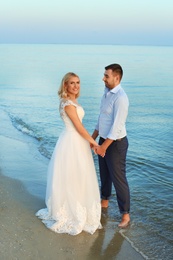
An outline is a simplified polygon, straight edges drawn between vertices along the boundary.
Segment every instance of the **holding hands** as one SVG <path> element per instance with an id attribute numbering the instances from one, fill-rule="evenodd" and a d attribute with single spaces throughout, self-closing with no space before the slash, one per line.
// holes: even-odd
<path id="1" fill-rule="evenodd" d="M 93 146 L 95 145 L 91 145 L 91 147 L 95 154 L 97 154 L 101 156 L 102 157 L 104 157 L 106 152 L 102 147 L 103 146 L 97 145 Z"/>

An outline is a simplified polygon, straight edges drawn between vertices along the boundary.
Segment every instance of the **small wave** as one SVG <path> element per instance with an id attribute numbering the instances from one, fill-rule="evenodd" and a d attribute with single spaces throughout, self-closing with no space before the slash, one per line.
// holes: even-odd
<path id="1" fill-rule="evenodd" d="M 9 116 L 14 127 L 18 130 L 25 134 L 30 136 L 38 140 L 39 141 L 43 140 L 42 139 L 42 137 L 38 135 L 36 131 L 29 125 L 22 120 L 21 118 L 13 116 L 12 114 L 9 114 Z"/>
<path id="2" fill-rule="evenodd" d="M 120 230 L 119 233 L 129 242 L 133 249 L 137 252 L 145 259 L 149 259 L 148 256 L 147 256 L 142 252 L 139 250 L 138 249 L 130 239 L 126 236 L 125 237 L 124 230 Z"/>
<path id="3" fill-rule="evenodd" d="M 30 125 L 24 122 L 22 119 L 11 114 L 9 114 L 9 116 L 14 127 L 19 131 L 37 140 L 38 142 L 38 150 L 40 153 L 40 154 L 49 159 L 50 159 L 53 149 L 53 148 L 55 145 L 55 141 L 53 137 L 40 136 L 40 131 L 33 126 Z"/>
<path id="4" fill-rule="evenodd" d="M 45 157 L 49 159 L 50 159 L 53 151 L 53 149 L 55 145 L 55 140 L 54 142 L 52 141 L 50 142 L 49 140 L 49 142 L 45 140 L 42 142 L 41 143 L 38 149 L 41 154 Z"/>

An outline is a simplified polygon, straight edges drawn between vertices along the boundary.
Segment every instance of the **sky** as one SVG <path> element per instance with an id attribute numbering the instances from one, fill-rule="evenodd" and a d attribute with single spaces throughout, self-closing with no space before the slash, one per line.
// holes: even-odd
<path id="1" fill-rule="evenodd" d="M 0 43 L 46 43 L 69 44 L 98 44 L 133 45 L 173 45 L 173 0 L 84 0 L 1 0 L 0 9 Z"/>

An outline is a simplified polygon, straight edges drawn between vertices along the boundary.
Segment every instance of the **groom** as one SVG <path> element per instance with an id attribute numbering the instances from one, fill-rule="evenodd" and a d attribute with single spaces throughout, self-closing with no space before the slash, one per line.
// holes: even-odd
<path id="1" fill-rule="evenodd" d="M 126 177 L 126 157 L 128 146 L 128 140 L 126 136 L 126 129 L 125 125 L 128 112 L 129 101 L 127 96 L 120 84 L 123 74 L 122 67 L 118 64 L 112 64 L 105 67 L 105 70 L 103 80 L 105 84 L 105 91 L 101 101 L 100 113 L 96 127 L 92 135 L 95 140 L 99 134 L 100 137 L 99 142 L 99 146 L 95 147 L 95 152 L 98 153 L 101 184 L 101 204 L 103 208 L 107 208 L 111 194 L 113 182 L 116 192 L 117 200 L 120 212 L 122 215 L 122 219 L 118 226 L 121 228 L 127 227 L 130 222 L 130 217 L 129 213 L 130 209 L 130 195 L 128 183 Z"/>

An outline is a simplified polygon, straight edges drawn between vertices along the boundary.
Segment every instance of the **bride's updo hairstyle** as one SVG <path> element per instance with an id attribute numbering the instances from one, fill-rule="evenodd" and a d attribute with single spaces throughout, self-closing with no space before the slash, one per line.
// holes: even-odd
<path id="1" fill-rule="evenodd" d="M 80 77 L 76 74 L 72 72 L 68 72 L 63 78 L 61 82 L 61 84 L 58 91 L 58 96 L 61 98 L 67 98 L 68 96 L 67 90 L 66 88 L 67 84 L 71 77 L 75 77 L 79 78 Z M 79 96 L 79 94 L 80 90 L 76 96 L 77 99 Z"/>

